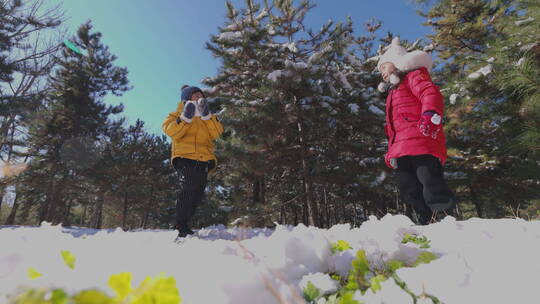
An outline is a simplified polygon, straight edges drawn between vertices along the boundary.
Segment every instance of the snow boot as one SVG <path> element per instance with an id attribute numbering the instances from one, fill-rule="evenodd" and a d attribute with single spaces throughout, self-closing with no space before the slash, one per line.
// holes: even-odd
<path id="1" fill-rule="evenodd" d="M 181 238 L 185 237 L 189 235 L 193 235 L 194 233 L 194 231 L 190 229 L 187 225 L 179 225 L 178 229 L 177 227 L 178 233 L 178 237 Z"/>

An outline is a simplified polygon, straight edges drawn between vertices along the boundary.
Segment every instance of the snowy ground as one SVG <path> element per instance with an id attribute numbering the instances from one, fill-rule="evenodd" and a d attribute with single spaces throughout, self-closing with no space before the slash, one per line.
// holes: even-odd
<path id="1" fill-rule="evenodd" d="M 279 303 L 278 296 L 285 303 L 303 303 L 300 285 L 310 279 L 316 281 L 317 273 L 333 271 L 345 274 L 356 251 L 364 248 L 372 265 L 376 265 L 392 259 L 413 262 L 420 251 L 417 245 L 400 243 L 405 233 L 424 235 L 431 241 L 430 251 L 441 257 L 431 263 L 412 268 L 400 268 L 397 273 L 415 294 L 428 293 L 437 297 L 444 303 L 539 303 L 540 251 L 540 222 L 514 219 L 456 221 L 449 216 L 441 222 L 427 226 L 416 226 L 406 217 L 388 215 L 378 221 L 373 217 L 359 228 L 352 229 L 347 225 L 337 225 L 328 230 L 301 226 L 296 227 L 280 226 L 275 229 L 227 229 L 223 227 L 212 227 L 198 231 L 199 237 L 193 237 L 180 244 L 173 243 L 175 231 L 151 230 L 127 232 L 120 230 L 98 230 L 59 227 L 45 224 L 40 227 L 0 227 L 0 303 L 4 303 L 8 294 L 13 294 L 18 287 L 61 287 L 70 292 L 91 288 L 97 288 L 112 294 L 106 282 L 110 275 L 128 271 L 133 273 L 135 287 L 147 276 L 156 276 L 161 272 L 175 277 L 183 303 Z M 412 298 L 396 286 L 392 279 L 382 283 L 382 290 L 374 294 L 370 290 L 364 295 L 356 294 L 358 299 L 370 304 L 387 303 L 412 303 Z M 346 240 L 354 249 L 330 255 L 330 243 L 338 240 Z M 60 254 L 60 250 L 68 250 L 76 256 L 75 269 L 66 268 Z M 44 275 L 32 281 L 28 276 L 27 270 L 31 266 Z M 332 285 L 321 281 L 313 283 L 323 289 L 332 289 Z"/>

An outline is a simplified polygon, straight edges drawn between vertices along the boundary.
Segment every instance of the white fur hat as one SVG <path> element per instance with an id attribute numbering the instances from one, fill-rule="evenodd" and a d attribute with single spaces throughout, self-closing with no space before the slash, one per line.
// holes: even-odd
<path id="1" fill-rule="evenodd" d="M 430 55 L 424 51 L 416 50 L 411 52 L 407 52 L 407 50 L 399 44 L 400 42 L 398 37 L 395 37 L 390 44 L 387 49 L 385 53 L 380 56 L 377 66 L 378 71 L 383 63 L 390 62 L 394 64 L 396 68 L 402 71 L 408 71 L 423 67 L 427 68 L 430 73 L 432 69 L 433 63 Z"/>

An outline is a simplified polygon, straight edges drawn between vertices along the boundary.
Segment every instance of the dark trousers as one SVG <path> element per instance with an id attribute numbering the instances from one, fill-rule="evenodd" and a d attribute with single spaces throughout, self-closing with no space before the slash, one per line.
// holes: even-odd
<path id="1" fill-rule="evenodd" d="M 439 160 L 435 157 L 431 155 L 418 155 L 416 156 L 405 156 L 397 159 L 396 181 L 401 194 L 406 203 L 410 204 L 417 214 L 421 224 L 425 224 L 429 222 L 433 216 L 434 211 L 448 210 L 449 213 L 456 205 L 451 191 L 444 180 L 443 172 L 443 168 Z"/>
<path id="2" fill-rule="evenodd" d="M 176 210 L 176 229 L 183 227 L 188 227 L 188 223 L 194 215 L 197 208 L 203 198 L 207 182 L 208 168 L 208 163 L 184 158 L 175 158 L 173 161 L 173 165 L 176 170 L 178 179 Z"/>

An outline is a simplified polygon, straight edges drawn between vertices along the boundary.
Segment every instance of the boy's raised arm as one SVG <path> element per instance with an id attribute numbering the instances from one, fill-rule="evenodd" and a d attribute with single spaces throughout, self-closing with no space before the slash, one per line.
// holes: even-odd
<path id="1" fill-rule="evenodd" d="M 177 112 L 171 112 L 167 117 L 162 125 L 162 129 L 164 133 L 165 133 L 172 138 L 179 138 L 183 137 L 191 125 L 187 123 L 180 119 Z"/>

